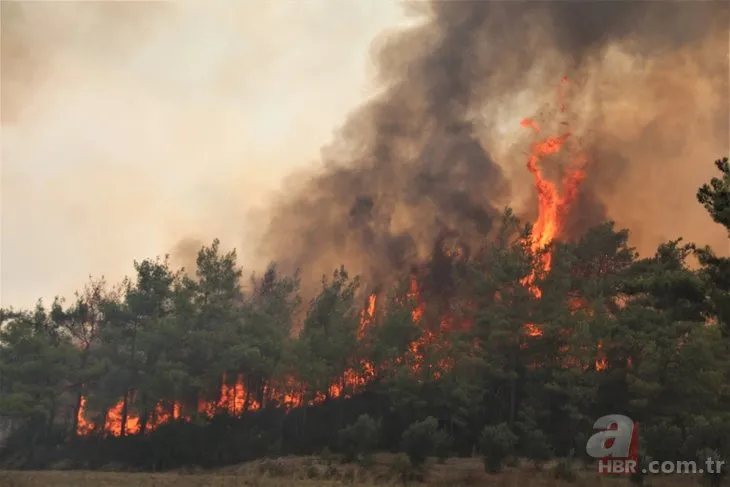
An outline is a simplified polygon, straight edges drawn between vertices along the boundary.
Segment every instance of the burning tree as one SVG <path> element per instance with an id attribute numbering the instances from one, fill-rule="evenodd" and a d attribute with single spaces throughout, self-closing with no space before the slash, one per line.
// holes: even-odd
<path id="1" fill-rule="evenodd" d="M 273 267 L 243 289 L 234 253 L 221 253 L 218 242 L 200 251 L 196 279 L 171 270 L 165 260 L 138 262 L 136 279 L 125 284 L 121 293 L 84 293 L 70 308 L 10 314 L 1 336 L 2 411 L 26 419 L 38 446 L 50 440 L 56 427 L 81 435 L 143 436 L 159 445 L 158 460 L 172 430 L 191 435 L 210 434 L 222 446 L 195 452 L 214 464 L 269 452 L 277 444 L 286 451 L 315 450 L 325 444 L 337 447 L 337 430 L 365 413 L 381 422 L 382 442 L 397 445 L 406 426 L 431 415 L 455 449 L 470 451 L 484 427 L 504 423 L 530 449 L 539 438 L 541 451 L 567 452 L 592 418 L 606 410 L 625 411 L 650 429 L 674 425 L 687 430 L 687 446 L 698 441 L 722 446 L 723 417 L 727 408 L 727 342 L 708 318 L 717 318 L 714 296 L 722 288 L 713 279 L 724 259 L 693 271 L 686 262 L 695 249 L 676 240 L 661 246 L 654 257 L 639 259 L 628 244 L 628 232 L 615 230 L 611 222 L 595 227 L 575 241 L 552 240 L 548 246 L 535 248 L 535 226 L 525 226 L 508 210 L 491 240 L 457 251 L 445 239 L 433 248 L 433 257 L 390 288 L 362 293 L 359 281 L 340 268 L 327 279 L 299 325 L 298 276 L 286 277 Z M 228 416 L 232 422 L 224 433 L 217 418 Z M 174 443 L 197 448 L 192 436 Z M 225 447 L 231 440 L 247 444 L 240 450 Z"/>

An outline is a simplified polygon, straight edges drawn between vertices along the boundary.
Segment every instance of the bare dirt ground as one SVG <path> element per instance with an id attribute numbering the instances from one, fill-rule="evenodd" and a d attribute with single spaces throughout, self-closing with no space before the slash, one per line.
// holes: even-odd
<path id="1" fill-rule="evenodd" d="M 284 458 L 272 460 L 264 460 L 226 468 L 214 472 L 190 471 L 158 474 L 148 473 L 69 471 L 0 471 L 0 487 L 237 487 L 241 486 L 262 487 L 330 487 L 347 485 L 365 487 L 402 486 L 403 482 L 392 469 L 392 458 L 380 454 L 373 465 L 366 467 L 336 464 L 313 457 Z M 528 465 L 510 468 L 498 475 L 486 474 L 479 459 L 459 459 L 453 458 L 442 464 L 434 462 L 429 466 L 425 483 L 408 483 L 413 486 L 441 487 L 628 487 L 632 485 L 627 477 L 598 478 L 594 472 L 576 467 L 577 478 L 572 482 L 556 479 L 549 465 L 539 472 Z M 644 485 L 652 487 L 686 487 L 703 485 L 699 476 L 674 475 L 648 478 Z"/>

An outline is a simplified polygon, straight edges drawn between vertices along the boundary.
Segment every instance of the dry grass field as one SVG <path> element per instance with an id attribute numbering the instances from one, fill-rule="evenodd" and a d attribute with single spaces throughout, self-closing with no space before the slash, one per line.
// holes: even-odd
<path id="1" fill-rule="evenodd" d="M 353 465 L 330 464 L 319 459 L 307 457 L 287 458 L 260 461 L 226 468 L 215 472 L 139 473 L 117 472 L 57 471 L 28 472 L 12 471 L 0 471 L 0 487 L 236 487 L 240 486 L 263 487 L 323 487 L 348 485 L 366 487 L 404 485 L 392 471 L 392 457 L 378 456 L 374 465 L 366 468 Z M 626 487 L 631 485 L 628 478 L 598 478 L 593 471 L 577 470 L 577 479 L 572 482 L 556 479 L 549 469 L 537 471 L 527 466 L 509 469 L 498 475 L 487 475 L 478 459 L 450 459 L 446 463 L 430 465 L 425 484 L 412 483 L 429 487 Z M 653 487 L 686 487 L 702 485 L 698 476 L 666 476 L 648 479 L 645 485 Z"/>

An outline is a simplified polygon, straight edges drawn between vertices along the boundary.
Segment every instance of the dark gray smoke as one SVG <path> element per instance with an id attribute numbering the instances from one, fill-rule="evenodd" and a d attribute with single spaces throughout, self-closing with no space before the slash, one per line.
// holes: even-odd
<path id="1" fill-rule="evenodd" d="M 728 2 L 508 1 L 432 1 L 407 5 L 423 20 L 414 27 L 385 35 L 372 44 L 381 92 L 352 113 L 322 153 L 322 166 L 308 174 L 299 174 L 271 209 L 269 226 L 263 241 L 263 252 L 289 269 L 301 268 L 305 280 L 315 281 L 342 263 L 374 284 L 402 271 L 430 254 L 437 237 L 453 231 L 466 243 L 488 234 L 495 218 L 506 205 L 515 205 L 527 220 L 535 216 L 532 182 L 524 166 L 524 154 L 529 143 L 515 121 L 538 114 L 550 102 L 555 109 L 555 88 L 562 74 L 569 75 L 572 83 L 569 119 L 589 158 L 589 173 L 569 221 L 568 233 L 575 234 L 608 217 L 634 230 L 640 250 L 684 232 L 686 237 L 712 242 L 715 236 L 708 221 L 694 226 L 679 215 L 663 185 L 688 208 L 693 205 L 692 192 L 711 171 L 711 159 L 728 153 Z M 702 213 L 693 207 L 680 212 L 685 217 Z"/>

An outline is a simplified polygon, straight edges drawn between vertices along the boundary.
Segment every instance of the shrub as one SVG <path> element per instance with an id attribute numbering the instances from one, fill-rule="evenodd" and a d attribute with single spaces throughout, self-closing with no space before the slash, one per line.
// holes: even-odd
<path id="1" fill-rule="evenodd" d="M 359 466 L 365 468 L 369 468 L 374 466 L 376 462 L 374 456 L 371 454 L 367 454 L 360 457 L 357 462 Z"/>
<path id="2" fill-rule="evenodd" d="M 434 444 L 434 453 L 440 463 L 444 463 L 449 458 L 453 444 L 453 439 L 443 430 L 439 430 L 435 433 Z"/>
<path id="3" fill-rule="evenodd" d="M 574 458 L 575 450 L 571 449 L 566 458 L 560 460 L 555 467 L 554 472 L 553 471 L 555 479 L 571 482 L 575 481 L 577 476 L 574 470 Z"/>
<path id="4" fill-rule="evenodd" d="M 320 472 L 316 465 L 309 465 L 307 469 L 305 474 L 307 479 L 314 480 L 318 479 L 320 475 Z"/>
<path id="5" fill-rule="evenodd" d="M 355 423 L 346 427 L 339 432 L 340 447 L 344 455 L 346 461 L 351 462 L 371 455 L 377 446 L 379 437 L 379 432 L 380 428 L 378 423 L 367 415 L 360 416 Z"/>
<path id="6" fill-rule="evenodd" d="M 266 475 L 272 477 L 281 477 L 286 476 L 292 473 L 281 461 L 275 460 L 265 460 L 260 463 L 258 467 L 260 475 Z"/>
<path id="7" fill-rule="evenodd" d="M 480 440 L 480 447 L 484 462 L 485 471 L 492 473 L 497 473 L 501 470 L 505 460 L 513 453 L 519 437 L 514 434 L 506 423 L 501 423 L 495 426 L 486 426 L 482 432 Z"/>
<path id="8" fill-rule="evenodd" d="M 436 451 L 439 442 L 446 441 L 443 435 L 439 433 L 438 426 L 438 421 L 433 417 L 429 417 L 422 421 L 413 423 L 403 434 L 402 439 L 402 446 L 410 461 L 413 466 L 419 466 L 424 465 L 429 456 L 433 455 Z"/>
<path id="9" fill-rule="evenodd" d="M 542 430 L 537 429 L 529 432 L 525 436 L 525 453 L 526 457 L 533 461 L 536 468 L 541 468 L 543 463 L 551 459 L 552 455 L 552 451 L 547 437 Z"/>
<path id="10" fill-rule="evenodd" d="M 333 455 L 329 447 L 325 446 L 322 450 L 320 454 L 320 461 L 326 465 L 330 465 L 333 463 L 334 459 Z"/>
<path id="11" fill-rule="evenodd" d="M 394 458 L 394 462 L 392 463 L 390 472 L 391 476 L 397 478 L 400 483 L 405 486 L 413 482 L 423 482 L 425 478 L 425 473 L 422 465 L 414 465 L 411 459 L 406 455 L 400 454 Z"/>
<path id="12" fill-rule="evenodd" d="M 680 453 L 684 440 L 682 432 L 680 428 L 674 425 L 668 424 L 662 424 L 644 428 L 641 434 L 642 439 L 646 444 L 646 449 L 648 454 L 655 458 L 660 458 L 663 460 L 671 461 L 680 459 Z"/>
<path id="13" fill-rule="evenodd" d="M 723 463 L 717 472 L 711 472 L 707 468 L 703 474 L 704 483 L 709 487 L 720 487 L 722 484 L 724 479 L 727 474 L 727 470 L 725 466 L 727 462 L 719 453 L 719 452 L 713 449 L 704 449 L 697 452 L 698 464 L 702 468 L 705 468 L 701 466 L 709 459 L 714 460 L 716 466 L 718 461 Z"/>

